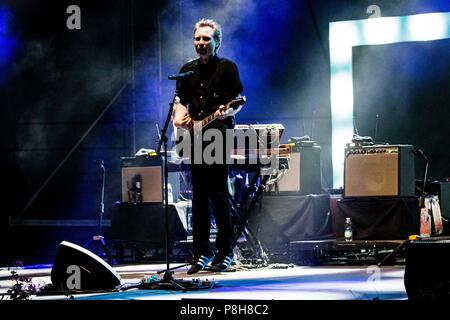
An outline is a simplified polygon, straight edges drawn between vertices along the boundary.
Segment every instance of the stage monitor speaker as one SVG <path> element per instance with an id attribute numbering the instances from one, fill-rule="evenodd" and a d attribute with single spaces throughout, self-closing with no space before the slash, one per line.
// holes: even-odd
<path id="1" fill-rule="evenodd" d="M 162 170 L 162 162 L 161 157 L 157 156 L 153 157 L 145 157 L 125 157 L 121 158 L 122 193 L 122 202 L 128 202 L 157 203 L 163 201 L 163 189 L 162 185 L 163 181 Z"/>
<path id="2" fill-rule="evenodd" d="M 58 247 L 57 254 L 51 272 L 51 280 L 55 290 L 79 290 L 86 291 L 109 290 L 116 288 L 121 282 L 121 278 L 106 262 L 96 255 L 82 247 L 66 241 L 62 241 Z"/>
<path id="3" fill-rule="evenodd" d="M 294 148 L 290 156 L 289 168 L 285 175 L 282 176 L 278 182 L 278 191 L 286 193 L 311 194 L 318 194 L 322 192 L 321 179 L 320 150 L 321 152 L 320 146 L 308 146 L 306 147 L 302 147 Z"/>
<path id="4" fill-rule="evenodd" d="M 404 279 L 405 287 L 409 300 L 421 301 L 442 300 L 448 301 L 450 297 L 450 240 L 423 240 L 411 241 L 407 246 L 407 255 Z"/>
<path id="5" fill-rule="evenodd" d="M 409 145 L 393 145 L 391 146 L 381 145 L 379 146 L 366 146 L 358 148 L 352 148 L 346 149 L 346 154 L 344 168 L 344 197 L 368 197 L 393 196 L 412 197 L 415 195 L 414 184 L 414 156 L 412 152 L 413 146 Z"/>

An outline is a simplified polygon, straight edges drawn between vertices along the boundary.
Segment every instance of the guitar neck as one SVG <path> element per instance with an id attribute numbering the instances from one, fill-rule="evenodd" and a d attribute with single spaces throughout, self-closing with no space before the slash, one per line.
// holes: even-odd
<path id="1" fill-rule="evenodd" d="M 214 113 L 199 121 L 200 126 L 197 127 L 197 129 L 201 129 L 208 125 L 210 123 L 218 118 L 218 117 L 215 112 Z M 242 105 L 245 103 L 245 97 L 242 97 L 238 100 L 233 100 L 226 104 L 224 110 L 225 111 L 237 104 Z"/>
<path id="2" fill-rule="evenodd" d="M 201 121 L 201 128 L 203 128 L 216 119 L 217 117 L 215 113 L 211 114 L 211 115 L 207 117 L 202 120 Z"/>

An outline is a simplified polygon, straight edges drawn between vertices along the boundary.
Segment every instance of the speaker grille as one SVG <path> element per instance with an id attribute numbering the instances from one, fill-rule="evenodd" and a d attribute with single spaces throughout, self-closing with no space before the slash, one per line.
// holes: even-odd
<path id="1" fill-rule="evenodd" d="M 279 191 L 282 192 L 287 191 L 291 191 L 300 192 L 300 153 L 291 153 L 290 158 L 289 167 L 289 171 L 285 175 L 281 177 L 280 181 L 278 183 Z"/>
<path id="2" fill-rule="evenodd" d="M 134 180 L 139 180 L 141 184 L 142 194 L 142 202 L 147 203 L 153 203 L 162 202 L 163 198 L 162 189 L 162 169 L 160 166 L 154 167 L 134 167 L 122 168 L 122 202 L 131 202 L 129 191 L 133 186 L 135 184 Z"/>
<path id="3" fill-rule="evenodd" d="M 133 202 L 154 203 L 163 202 L 163 190 L 162 185 L 163 181 L 162 172 L 162 161 L 160 157 L 123 157 L 121 160 L 122 202 Z"/>
<path id="4" fill-rule="evenodd" d="M 305 147 L 300 147 L 290 154 L 289 168 L 285 175 L 281 177 L 278 183 L 278 192 L 308 194 L 316 194 L 321 193 L 322 189 L 321 180 L 321 171 L 320 156 L 321 148 L 318 146 L 309 146 Z"/>
<path id="5" fill-rule="evenodd" d="M 346 162 L 345 169 L 345 195 L 357 197 L 360 196 L 394 196 L 398 195 L 398 154 L 368 154 L 366 155 L 354 155 L 349 157 Z"/>
<path id="6" fill-rule="evenodd" d="M 344 175 L 344 197 L 351 197 L 397 196 L 414 196 L 414 161 L 412 151 L 412 146 L 383 146 L 381 147 L 365 147 L 358 149 L 353 149 L 347 150 L 347 155 L 345 160 Z"/>

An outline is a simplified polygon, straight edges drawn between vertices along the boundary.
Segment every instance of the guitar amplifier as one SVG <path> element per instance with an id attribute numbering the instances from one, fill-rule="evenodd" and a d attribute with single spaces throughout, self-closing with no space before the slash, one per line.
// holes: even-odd
<path id="1" fill-rule="evenodd" d="M 345 149 L 344 177 L 344 197 L 367 197 L 394 196 L 411 197 L 415 196 L 414 183 L 415 174 L 414 167 L 413 145 L 375 145 L 352 148 Z"/>
<path id="2" fill-rule="evenodd" d="M 121 157 L 122 201 L 122 202 L 145 203 L 157 203 L 163 201 L 163 190 L 162 186 L 163 182 L 162 165 L 162 158 L 159 156 L 142 156 L 138 157 Z"/>
<path id="3" fill-rule="evenodd" d="M 292 152 L 290 153 L 289 168 L 285 174 L 281 177 L 277 183 L 278 192 L 282 194 L 319 194 L 322 192 L 321 177 L 321 161 L 320 156 L 321 150 L 320 146 L 314 145 L 303 146 L 297 145 L 292 148 Z"/>

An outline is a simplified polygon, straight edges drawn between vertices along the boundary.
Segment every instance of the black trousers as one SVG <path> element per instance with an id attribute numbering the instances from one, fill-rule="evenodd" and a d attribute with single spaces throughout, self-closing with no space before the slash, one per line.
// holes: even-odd
<path id="1" fill-rule="evenodd" d="M 216 246 L 218 255 L 224 256 L 232 253 L 233 231 L 229 199 L 228 186 L 228 165 L 224 164 L 214 164 L 212 165 L 198 164 L 191 165 L 193 198 L 192 202 L 193 236 L 193 242 L 194 256 L 198 257 L 201 255 L 211 256 L 212 252 L 210 245 L 211 208 L 215 218 L 217 227 Z"/>

